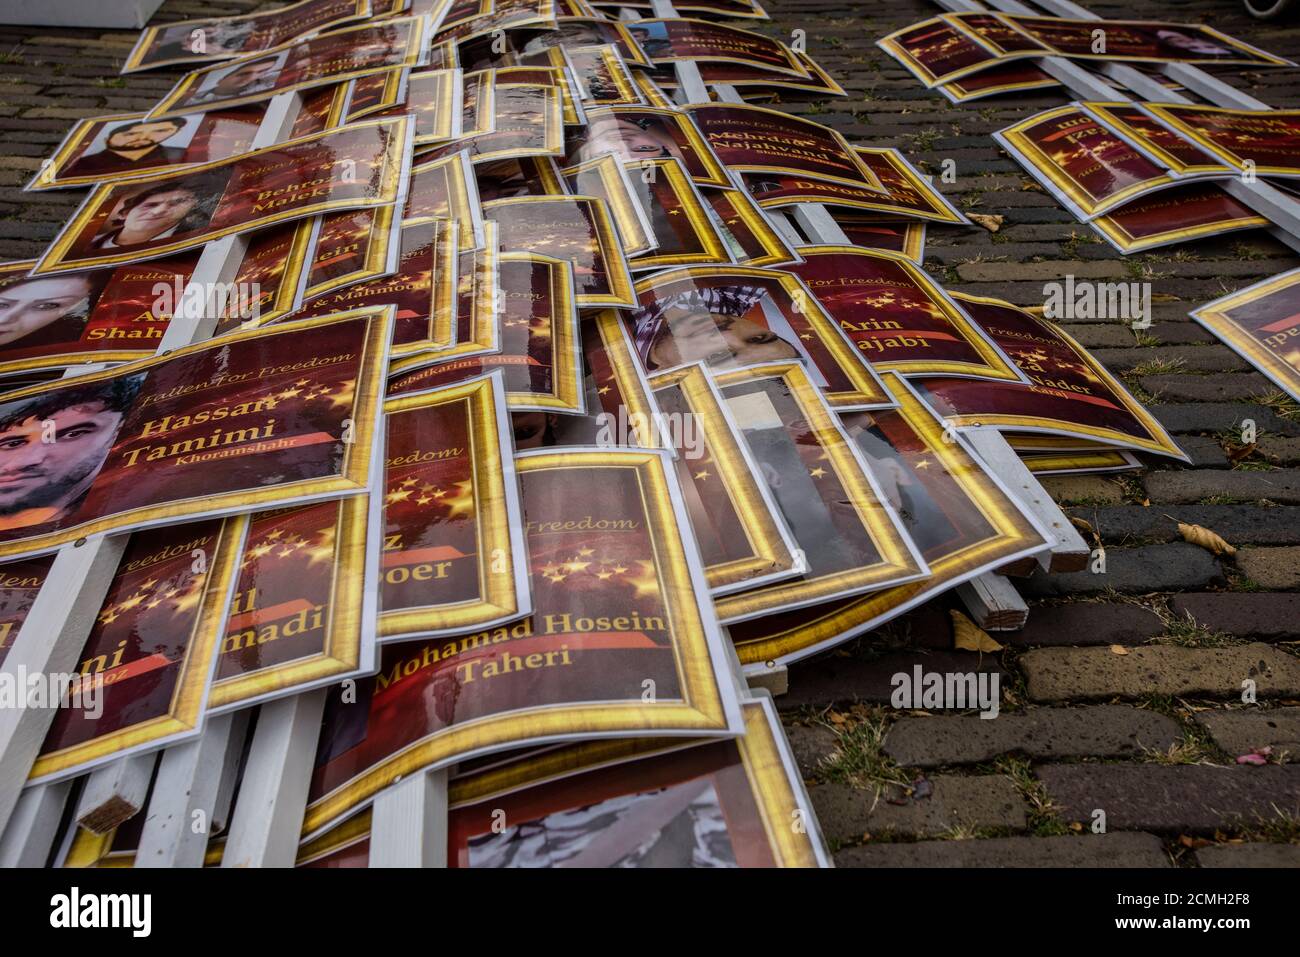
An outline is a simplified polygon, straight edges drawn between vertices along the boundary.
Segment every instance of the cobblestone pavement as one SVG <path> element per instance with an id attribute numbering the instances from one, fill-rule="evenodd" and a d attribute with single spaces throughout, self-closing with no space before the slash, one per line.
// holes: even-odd
<path id="1" fill-rule="evenodd" d="M 1195 459 L 1186 467 L 1151 462 L 1151 470 L 1112 477 L 1047 478 L 1045 485 L 1068 511 L 1090 523 L 1107 549 L 1107 573 L 1042 576 L 1018 581 L 1032 605 L 1029 624 L 993 656 L 953 650 L 946 600 L 935 602 L 838 652 L 790 669 L 790 693 L 779 702 L 838 865 L 1297 866 L 1300 858 L 1300 645 L 1300 410 L 1187 317 L 1194 305 L 1300 264 L 1295 254 L 1262 232 L 1243 233 L 1124 259 L 1093 236 L 999 151 L 990 134 L 1016 119 L 1068 100 L 1061 91 L 953 105 L 925 89 L 873 45 L 877 37 L 937 11 L 923 0 L 764 0 L 775 20 L 757 28 L 778 35 L 804 29 L 809 50 L 851 94 L 841 101 L 782 104 L 839 130 L 854 142 L 898 147 L 922 167 L 936 172 L 945 158 L 957 161 L 957 182 L 946 187 L 964 210 L 1004 216 L 1002 230 L 930 228 L 927 267 L 950 288 L 1040 306 L 1043 280 L 1064 276 L 1152 282 L 1155 324 L 1141 335 L 1114 321 L 1072 323 L 1068 330 L 1134 389 Z M 0 29 L 0 259 L 37 255 L 82 198 L 77 192 L 24 194 L 20 188 L 77 117 L 149 108 L 178 75 L 162 71 L 118 79 L 117 68 L 135 33 Z M 929 671 L 997 671 L 1003 691 L 1002 716 L 905 714 L 889 708 L 890 676 L 919 663 Z M 1284 56 L 1300 58 L 1300 28 L 1260 27 L 1232 0 L 1094 0 L 1090 8 L 1102 15 L 1205 21 Z M 1300 106 L 1296 70 L 1219 74 L 1276 107 Z M 1174 519 L 1208 526 L 1240 550 L 1222 559 L 1180 540 Z M 167 1 L 158 19 L 245 12 L 259 3 Z M 1233 465 L 1226 454 L 1245 418 L 1261 428 L 1258 453 Z M 1268 766 L 1238 765 L 1236 757 L 1272 747 Z M 1243 705 L 1240 686 L 1247 676 L 1257 683 L 1258 704 Z M 1108 833 L 1092 834 L 1100 810 Z"/>

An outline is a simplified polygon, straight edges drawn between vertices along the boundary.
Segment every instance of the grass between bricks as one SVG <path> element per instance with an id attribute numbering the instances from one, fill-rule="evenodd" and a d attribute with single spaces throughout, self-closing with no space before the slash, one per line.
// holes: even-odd
<path id="1" fill-rule="evenodd" d="M 1179 724 L 1181 738 L 1164 751 L 1142 747 L 1142 758 L 1143 762 L 1168 766 L 1183 765 L 1223 765 L 1232 763 L 1231 758 L 1216 745 L 1206 729 L 1194 720 L 1195 708 L 1182 699 L 1167 695 L 1151 694 L 1139 699 L 1137 707 L 1171 717 Z"/>

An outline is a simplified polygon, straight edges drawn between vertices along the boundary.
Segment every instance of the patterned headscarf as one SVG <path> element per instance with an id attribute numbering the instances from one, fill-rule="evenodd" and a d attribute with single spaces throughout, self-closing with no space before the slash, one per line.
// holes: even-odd
<path id="1" fill-rule="evenodd" d="M 655 342 L 665 331 L 665 315 L 672 309 L 707 312 L 713 314 L 738 318 L 744 315 L 768 293 L 766 286 L 738 283 L 703 287 L 693 286 L 679 292 L 665 294 L 651 290 L 641 296 L 641 306 L 632 312 L 634 342 L 639 355 L 644 359 L 648 357 Z"/>

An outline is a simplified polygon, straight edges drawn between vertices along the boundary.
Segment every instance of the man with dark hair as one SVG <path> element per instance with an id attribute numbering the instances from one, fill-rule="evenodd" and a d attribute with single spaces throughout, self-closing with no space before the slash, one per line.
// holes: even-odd
<path id="1" fill-rule="evenodd" d="M 60 522 L 74 511 L 98 475 L 115 440 L 124 417 L 138 393 L 144 375 L 73 386 L 0 405 L 0 531 Z"/>
<path id="2" fill-rule="evenodd" d="M 110 176 L 117 173 L 159 168 L 186 163 L 186 152 L 184 148 L 161 145 L 184 129 L 186 123 L 181 119 L 137 120 L 116 128 L 107 134 L 103 148 L 93 153 L 86 154 L 70 165 L 64 174 L 75 176 Z"/>
<path id="3" fill-rule="evenodd" d="M 189 177 L 150 186 L 124 200 L 116 214 L 105 222 L 90 244 L 95 249 L 112 249 L 135 246 L 177 236 L 183 236 L 208 225 L 221 195 L 220 185 L 212 178 Z"/>

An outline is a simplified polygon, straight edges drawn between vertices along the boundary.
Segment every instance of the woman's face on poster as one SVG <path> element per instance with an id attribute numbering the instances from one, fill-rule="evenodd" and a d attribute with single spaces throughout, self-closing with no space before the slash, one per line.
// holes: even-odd
<path id="1" fill-rule="evenodd" d="M 33 333 L 68 315 L 85 302 L 90 292 L 90 280 L 86 274 L 30 280 L 0 289 L 0 345 L 6 345 Z"/>
<path id="2" fill-rule="evenodd" d="M 702 309 L 672 310 L 665 318 L 666 330 L 652 343 L 647 361 L 653 368 L 671 368 L 688 362 L 701 361 L 713 367 L 736 367 L 799 358 L 797 350 L 766 326 L 748 319 L 711 313 Z"/>

